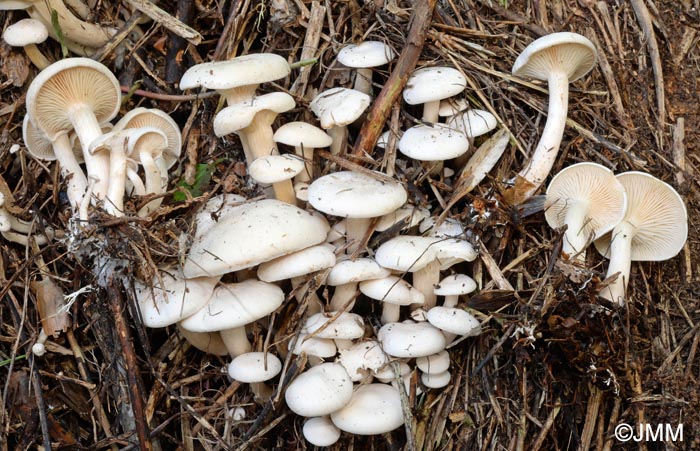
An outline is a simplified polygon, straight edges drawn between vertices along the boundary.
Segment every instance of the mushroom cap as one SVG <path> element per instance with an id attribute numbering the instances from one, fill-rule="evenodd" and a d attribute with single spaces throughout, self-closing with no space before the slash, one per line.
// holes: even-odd
<path id="1" fill-rule="evenodd" d="M 258 268 L 257 274 L 259 279 L 268 282 L 274 282 L 301 276 L 332 267 L 335 263 L 336 259 L 333 246 L 328 244 L 320 244 L 303 249 L 294 253 L 283 256 L 261 264 Z"/>
<path id="2" fill-rule="evenodd" d="M 308 355 L 323 358 L 327 358 L 335 356 L 337 352 L 337 348 L 335 342 L 331 339 L 320 338 L 306 333 L 300 333 L 296 341 L 289 340 L 288 348 L 293 354 L 298 355 L 303 352 Z M 293 348 L 292 347 L 292 343 L 296 343 Z"/>
<path id="3" fill-rule="evenodd" d="M 610 231 L 623 219 L 628 208 L 628 198 L 624 187 L 611 170 L 597 163 L 584 162 L 568 166 L 553 177 L 547 189 L 545 201 L 545 218 L 550 227 L 555 228 L 561 227 L 566 224 L 567 215 L 572 207 L 586 211 L 581 230 L 567 230 L 565 235 L 572 236 L 578 234 L 587 238 L 591 236 L 596 239 Z"/>
<path id="4" fill-rule="evenodd" d="M 279 114 L 293 109 L 296 105 L 293 97 L 285 92 L 274 92 L 258 96 L 251 99 L 230 105 L 224 108 L 215 115 L 213 127 L 216 137 L 221 137 L 233 133 L 237 133 L 251 125 L 257 114 L 264 111 L 269 111 Z"/>
<path id="5" fill-rule="evenodd" d="M 375 300 L 397 305 L 423 304 L 426 301 L 424 295 L 407 282 L 394 275 L 390 275 L 384 278 L 368 280 L 359 283 L 359 287 L 360 291 L 367 296 Z"/>
<path id="6" fill-rule="evenodd" d="M 419 161 L 441 161 L 456 158 L 467 152 L 469 148 L 469 142 L 467 138 L 464 134 L 445 124 L 439 124 L 422 124 L 412 127 L 405 131 L 398 144 L 398 148 L 402 154 Z"/>
<path id="7" fill-rule="evenodd" d="M 597 51 L 593 43 L 583 36 L 572 32 L 560 32 L 544 36 L 530 43 L 517 58 L 511 71 L 514 75 L 546 81 L 552 71 L 564 71 L 567 75 L 570 82 L 577 80 L 586 74 L 595 66 L 597 58 Z"/>
<path id="8" fill-rule="evenodd" d="M 350 340 L 359 338 L 364 335 L 364 321 L 361 316 L 353 313 L 343 312 L 339 314 L 335 312 L 324 313 L 320 312 L 309 317 L 305 322 L 304 328 L 306 332 L 319 338 L 330 339 L 341 339 Z"/>
<path id="9" fill-rule="evenodd" d="M 401 229 L 405 229 L 413 227 L 417 225 L 426 218 L 429 217 L 430 213 L 428 209 L 407 204 L 381 217 L 375 226 L 375 231 L 382 232 L 387 230 L 402 221 L 405 225 Z"/>
<path id="10" fill-rule="evenodd" d="M 165 163 L 166 168 L 171 168 L 177 161 L 180 155 L 182 146 L 182 137 L 180 129 L 176 122 L 166 112 L 153 108 L 150 109 L 141 107 L 137 107 L 124 115 L 114 126 L 114 130 L 148 127 L 155 127 L 165 134 L 167 138 L 167 148 L 163 150 L 162 157 Z M 135 156 L 136 161 L 139 161 L 138 156 Z"/>
<path id="11" fill-rule="evenodd" d="M 73 128 L 68 114 L 78 105 L 88 106 L 94 113 L 98 123 L 108 122 L 116 116 L 121 104 L 121 91 L 119 82 L 109 69 L 102 64 L 89 58 L 66 58 L 50 65 L 39 73 L 30 84 L 26 96 L 26 108 L 34 125 L 45 133 L 49 140 L 53 141 L 58 134 L 67 132 Z"/>
<path id="12" fill-rule="evenodd" d="M 439 388 L 446 387 L 449 383 L 451 379 L 451 375 L 448 370 L 440 373 L 423 373 L 421 376 L 421 382 L 428 388 Z"/>
<path id="13" fill-rule="evenodd" d="M 341 171 L 328 174 L 317 179 L 310 184 L 308 191 L 309 203 L 316 209 L 329 215 L 352 218 L 371 218 L 381 216 L 395 210 L 407 201 L 407 192 L 400 182 L 388 178 L 382 174 L 380 179 L 359 172 L 349 171 Z"/>
<path id="14" fill-rule="evenodd" d="M 403 98 L 408 104 L 415 105 L 444 99 L 461 93 L 466 88 L 466 79 L 459 70 L 451 67 L 428 67 L 414 71 L 408 80 L 405 88 L 403 92 Z"/>
<path id="15" fill-rule="evenodd" d="M 155 328 L 171 325 L 195 313 L 206 305 L 220 277 L 202 277 L 190 279 L 184 279 L 181 275 L 173 274 L 160 270 L 160 277 L 154 276 L 150 284 L 139 281 L 135 281 L 134 285 L 137 301 L 143 324 L 148 327 Z"/>
<path id="16" fill-rule="evenodd" d="M 122 151 L 131 158 L 138 157 L 140 151 L 144 149 L 153 154 L 161 155 L 163 150 L 168 146 L 166 135 L 160 130 L 154 127 L 143 127 L 137 128 L 118 130 L 113 130 L 103 134 L 91 142 L 89 146 L 90 155 L 100 151 L 112 152 L 114 148 L 123 148 Z"/>
<path id="17" fill-rule="evenodd" d="M 388 363 L 388 357 L 384 352 L 378 342 L 373 340 L 369 340 L 356 343 L 346 349 L 341 349 L 338 362 L 343 365 L 354 382 L 361 381 L 364 377 L 363 370 L 369 370 L 373 372 L 379 369 Z"/>
<path id="18" fill-rule="evenodd" d="M 377 338 L 385 352 L 393 357 L 406 358 L 421 357 L 435 354 L 443 350 L 446 346 L 445 337 L 441 331 L 426 321 L 416 323 L 389 323 L 384 325 L 377 334 Z"/>
<path id="19" fill-rule="evenodd" d="M 463 309 L 437 306 L 430 309 L 427 313 L 427 319 L 430 324 L 443 331 L 458 335 L 475 336 L 481 334 L 481 326 L 478 320 L 472 315 Z"/>
<path id="20" fill-rule="evenodd" d="M 453 274 L 442 279 L 434 290 L 434 294 L 440 296 L 451 296 L 468 294 L 476 290 L 477 286 L 476 282 L 469 276 L 462 274 Z"/>
<path id="21" fill-rule="evenodd" d="M 325 241 L 330 228 L 326 220 L 289 204 L 271 198 L 231 207 L 225 216 L 220 217 L 216 223 L 197 231 L 184 266 L 184 275 L 189 278 L 207 275 L 216 275 L 252 267 L 259 264 Z"/>
<path id="22" fill-rule="evenodd" d="M 183 328 L 177 323 L 177 328 L 181 335 L 194 347 L 206 353 L 220 356 L 229 355 L 228 350 L 219 332 L 193 332 Z"/>
<path id="23" fill-rule="evenodd" d="M 688 232 L 687 211 L 681 196 L 668 184 L 646 173 L 633 171 L 618 174 L 617 178 L 624 187 L 627 194 L 627 211 L 622 222 L 630 224 L 636 228 L 636 233 L 631 243 L 631 260 L 636 261 L 662 261 L 672 258 L 680 252 L 686 241 Z M 610 241 L 613 237 L 615 230 L 610 234 L 606 234 L 594 242 L 597 249 L 602 255 L 609 257 Z"/>
<path id="24" fill-rule="evenodd" d="M 240 327 L 253 322 L 268 315 L 277 309 L 283 302 L 285 297 L 283 291 L 275 285 L 254 279 L 250 279 L 243 282 L 237 283 L 222 284 L 215 288 L 208 303 L 195 313 L 181 321 L 180 325 L 184 328 L 195 332 L 208 332 L 221 331 Z"/>
<path id="25" fill-rule="evenodd" d="M 472 261 L 476 258 L 477 254 L 471 245 L 467 241 L 450 238 L 450 239 L 431 237 L 400 235 L 385 242 L 376 250 L 375 258 L 380 265 L 386 268 L 403 272 L 417 272 L 435 260 L 440 261 L 442 268 L 446 265 L 450 266 L 457 261 Z"/>
<path id="26" fill-rule="evenodd" d="M 197 236 L 206 234 L 210 228 L 214 226 L 219 220 L 230 215 L 235 215 L 237 211 L 235 208 L 245 202 L 247 198 L 229 193 L 212 196 L 201 208 L 197 213 L 195 217 L 196 233 Z"/>
<path id="27" fill-rule="evenodd" d="M 8 45 L 15 47 L 23 47 L 32 44 L 38 44 L 44 42 L 48 37 L 48 31 L 45 25 L 41 21 L 27 18 L 19 21 L 7 27 L 4 32 L 2 37 Z"/>
<path id="28" fill-rule="evenodd" d="M 443 99 L 440 104 L 438 115 L 441 117 L 450 117 L 455 115 L 463 111 L 468 109 L 470 105 L 468 101 L 465 97 L 456 98 L 455 96 L 451 98 Z"/>
<path id="29" fill-rule="evenodd" d="M 477 137 L 485 134 L 495 129 L 498 124 L 496 117 L 488 111 L 475 109 L 471 109 L 455 115 L 448 119 L 447 125 L 459 131 L 469 138 Z"/>
<path id="30" fill-rule="evenodd" d="M 416 365 L 423 373 L 434 374 L 441 373 L 448 370 L 450 366 L 450 356 L 448 351 L 444 350 L 432 355 L 420 357 L 416 359 Z"/>
<path id="31" fill-rule="evenodd" d="M 327 415 L 340 409 L 351 401 L 353 393 L 353 385 L 350 377 L 344 367 L 338 363 L 322 363 L 302 373 L 290 383 L 285 392 L 285 400 L 289 408 L 299 416 L 311 417 Z"/>
<path id="32" fill-rule="evenodd" d="M 339 52 L 337 56 L 338 61 L 345 66 L 353 68 L 372 68 L 386 64 L 395 58 L 395 53 L 391 47 L 380 41 L 365 41 L 359 44 L 350 44 L 342 48 Z"/>
<path id="33" fill-rule="evenodd" d="M 331 446 L 339 440 L 341 432 L 330 420 L 328 417 L 315 417 L 307 419 L 304 424 L 302 430 L 305 439 L 314 446 L 323 447 Z"/>
<path id="34" fill-rule="evenodd" d="M 282 364 L 279 358 L 273 354 L 265 352 L 250 352 L 236 356 L 228 366 L 228 373 L 231 378 L 239 382 L 246 383 L 254 383 L 263 382 L 273 378 L 279 374 L 282 368 Z"/>
<path id="35" fill-rule="evenodd" d="M 53 144 L 49 140 L 44 133 L 33 124 L 28 114 L 26 114 L 23 120 L 23 141 L 28 152 L 35 158 L 46 161 L 56 161 L 56 156 Z M 83 158 L 81 147 L 73 147 L 73 153 L 77 161 L 81 162 Z"/>
<path id="36" fill-rule="evenodd" d="M 396 375 L 393 368 L 393 362 L 389 362 L 377 370 L 372 371 L 374 377 L 383 383 L 390 383 L 396 379 Z M 403 377 L 409 374 L 412 370 L 408 363 L 404 361 L 398 361 L 399 367 L 399 376 Z"/>
<path id="37" fill-rule="evenodd" d="M 256 53 L 234 58 L 229 60 L 203 63 L 190 67 L 181 78 L 179 86 L 182 90 L 200 87 L 218 90 L 227 90 L 243 86 L 256 85 L 286 77 L 292 71 L 286 60 L 280 55 L 268 53 Z"/>
<path id="38" fill-rule="evenodd" d="M 337 126 L 345 126 L 357 120 L 371 103 L 371 99 L 367 94 L 353 89 L 339 87 L 327 90 L 320 93 L 310 103 L 309 107 L 319 120 L 323 129 L 327 129 Z"/>
<path id="39" fill-rule="evenodd" d="M 312 149 L 328 147 L 332 144 L 332 137 L 328 135 L 325 131 L 311 124 L 304 122 L 297 121 L 284 124 L 278 128 L 274 134 L 274 139 L 276 142 L 296 147 L 312 148 Z"/>
<path id="40" fill-rule="evenodd" d="M 358 258 L 354 260 L 344 260 L 336 263 L 330 271 L 326 280 L 326 284 L 332 286 L 336 286 L 368 280 L 386 277 L 390 275 L 390 271 L 382 267 L 373 259 L 369 258 Z"/>
<path id="41" fill-rule="evenodd" d="M 404 419 L 399 391 L 388 384 L 375 384 L 360 385 L 354 393 L 349 403 L 340 410 L 330 413 L 331 420 L 340 430 L 358 435 L 373 435 L 389 432 L 403 425 Z"/>
<path id="42" fill-rule="evenodd" d="M 284 154 L 282 155 L 268 155 L 255 159 L 249 166 L 248 170 L 251 177 L 259 183 L 266 183 L 271 184 L 291 179 L 302 171 L 305 167 L 305 163 L 303 159 L 293 154 Z"/>

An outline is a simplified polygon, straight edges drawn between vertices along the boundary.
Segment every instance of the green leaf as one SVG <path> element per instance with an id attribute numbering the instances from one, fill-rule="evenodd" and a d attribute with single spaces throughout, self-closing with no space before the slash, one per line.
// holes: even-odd
<path id="1" fill-rule="evenodd" d="M 69 55 L 68 49 L 66 45 L 65 40 L 59 21 L 58 17 L 58 13 L 55 9 L 51 9 L 51 20 L 52 26 L 60 44 L 63 58 L 67 58 Z"/>
<path id="2" fill-rule="evenodd" d="M 11 362 L 12 364 L 12 359 L 8 359 L 4 360 L 0 360 L 0 367 L 2 367 L 10 364 Z M 15 362 L 26 358 L 26 355 L 17 355 L 14 360 Z"/>
<path id="3" fill-rule="evenodd" d="M 177 184 L 177 187 L 181 188 L 189 192 L 192 197 L 197 197 L 202 195 L 204 189 L 209 183 L 216 167 L 223 159 L 219 159 L 211 163 L 201 164 L 197 164 L 195 173 L 194 184 L 190 185 L 182 178 Z M 173 199 L 176 201 L 184 201 L 187 199 L 187 195 L 182 192 L 178 191 L 173 194 Z"/>

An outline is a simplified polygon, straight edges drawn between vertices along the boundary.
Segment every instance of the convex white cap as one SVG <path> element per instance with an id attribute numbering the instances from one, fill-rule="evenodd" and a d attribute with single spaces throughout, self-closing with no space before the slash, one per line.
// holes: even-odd
<path id="1" fill-rule="evenodd" d="M 442 307 L 438 306 L 430 309 L 427 313 L 427 318 L 428 322 L 439 329 L 452 334 L 470 336 L 475 336 L 481 334 L 481 326 L 478 320 L 468 312 L 462 309 L 450 307 Z"/>
<path id="2" fill-rule="evenodd" d="M 279 374 L 282 368 L 282 364 L 279 358 L 271 353 L 261 352 L 250 352 L 238 356 L 232 360 L 228 367 L 229 376 L 236 381 L 244 383 L 254 383 L 263 382 L 273 378 Z"/>
<path id="3" fill-rule="evenodd" d="M 284 124 L 277 129 L 274 134 L 274 140 L 276 142 L 296 147 L 312 148 L 314 149 L 327 147 L 332 144 L 332 137 L 328 135 L 325 131 L 309 123 L 296 121 Z"/>
<path id="4" fill-rule="evenodd" d="M 156 328 L 171 325 L 193 314 L 206 305 L 220 277 L 202 277 L 190 279 L 184 279 L 181 274 L 160 271 L 159 276 L 154 276 L 149 285 L 137 280 L 134 285 L 137 301 L 143 324 L 148 327 Z"/>
<path id="5" fill-rule="evenodd" d="M 391 304 L 399 305 L 403 306 L 413 304 L 422 304 L 426 301 L 424 295 L 407 282 L 394 275 L 390 275 L 384 278 L 368 280 L 359 283 L 359 287 L 361 292 L 370 298 Z"/>
<path id="6" fill-rule="evenodd" d="M 435 354 L 417 358 L 416 361 L 416 365 L 423 373 L 436 374 L 444 372 L 448 370 L 450 365 L 450 356 L 447 350 L 443 350 Z"/>
<path id="7" fill-rule="evenodd" d="M 487 111 L 475 109 L 471 109 L 455 115 L 449 118 L 447 122 L 448 126 L 462 133 L 469 138 L 477 137 L 485 134 L 496 128 L 497 124 L 497 120 L 494 115 Z"/>
<path id="8" fill-rule="evenodd" d="M 254 160 L 249 166 L 248 170 L 250 175 L 256 182 L 268 184 L 276 183 L 293 178 L 303 170 L 305 166 L 304 160 L 296 155 L 287 154 L 281 155 L 270 155 L 261 157 Z"/>
<path id="9" fill-rule="evenodd" d="M 441 161 L 456 158 L 466 153 L 469 148 L 469 142 L 466 136 L 459 131 L 444 124 L 436 124 L 427 125 L 423 124 L 409 128 L 403 135 L 398 143 L 398 147 L 401 153 L 413 159 L 420 161 Z"/>
<path id="10" fill-rule="evenodd" d="M 337 411 L 331 413 L 331 420 L 340 430 L 358 435 L 372 435 L 385 433 L 393 430 L 404 424 L 404 420 L 400 396 L 398 390 L 389 385 L 383 384 L 360 385 L 352 396 L 349 404 Z"/>
<path id="11" fill-rule="evenodd" d="M 403 98 L 409 104 L 414 105 L 441 100 L 461 93 L 466 88 L 466 79 L 457 69 L 449 67 L 428 67 L 417 70 L 411 75 L 403 92 Z"/>
<path id="12" fill-rule="evenodd" d="M 330 215 L 353 218 L 372 218 L 381 216 L 395 210 L 407 201 L 407 191 L 399 182 L 391 179 L 379 173 L 377 178 L 359 172 L 349 171 L 341 171 L 326 175 L 317 179 L 309 186 L 308 193 L 309 203 L 316 209 Z"/>
<path id="13" fill-rule="evenodd" d="M 307 420 L 304 424 L 302 431 L 305 439 L 313 445 L 321 447 L 327 447 L 337 442 L 342 432 L 331 422 L 329 418 L 324 416 L 325 417 L 314 417 Z"/>
<path id="14" fill-rule="evenodd" d="M 350 402 L 353 392 L 353 384 L 350 377 L 344 367 L 337 363 L 322 363 L 302 373 L 290 383 L 285 392 L 285 400 L 289 408 L 298 415 L 312 417 L 327 415 L 340 409 Z"/>
<path id="15" fill-rule="evenodd" d="M 292 96 L 283 92 L 273 92 L 266 94 L 260 95 L 244 101 L 227 106 L 217 113 L 214 119 L 213 128 L 215 135 L 219 137 L 238 132 L 251 125 L 258 114 L 267 111 L 277 114 L 285 112 L 294 108 L 296 104 Z"/>
<path id="16" fill-rule="evenodd" d="M 336 263 L 336 258 L 334 252 L 334 247 L 328 244 L 319 244 L 321 245 L 312 246 L 302 250 L 261 264 L 258 269 L 257 274 L 260 279 L 267 282 L 274 282 L 301 276 L 332 267 Z"/>
<path id="17" fill-rule="evenodd" d="M 304 324 L 304 328 L 306 332 L 318 338 L 333 339 L 356 339 L 364 336 L 364 321 L 361 316 L 353 313 L 345 312 L 334 312 L 326 313 L 320 312 L 309 317 Z"/>
<path id="18" fill-rule="evenodd" d="M 381 245 L 375 253 L 375 258 L 380 265 L 389 269 L 405 272 L 415 272 L 422 269 L 434 260 L 440 260 L 441 266 L 454 264 L 455 260 L 464 261 L 472 261 L 478 256 L 471 244 L 463 240 L 418 236 L 400 235 L 389 240 Z"/>
<path id="19" fill-rule="evenodd" d="M 289 204 L 272 199 L 267 199 L 231 207 L 216 223 L 205 229 L 206 233 L 197 232 L 192 246 L 185 262 L 184 273 L 186 277 L 196 277 L 206 275 L 216 275 L 251 267 L 284 255 L 297 251 L 324 241 L 330 228 L 326 220 Z"/>
<path id="20" fill-rule="evenodd" d="M 443 278 L 434 290 L 434 294 L 441 296 L 448 296 L 468 294 L 476 290 L 477 286 L 475 281 L 469 276 L 462 274 L 455 274 Z"/>
<path id="21" fill-rule="evenodd" d="M 198 311 L 179 323 L 183 328 L 196 332 L 207 332 L 222 331 L 244 326 L 268 315 L 281 306 L 285 298 L 284 293 L 278 286 L 268 283 L 253 279 L 238 283 L 221 284 L 214 291 L 208 303 Z"/>
<path id="22" fill-rule="evenodd" d="M 374 259 L 368 258 L 358 258 L 354 260 L 344 260 L 335 264 L 330 271 L 326 280 L 327 285 L 336 286 L 368 280 L 382 278 L 386 277 L 390 275 L 390 271 L 380 266 Z"/>
<path id="23" fill-rule="evenodd" d="M 48 37 L 48 31 L 45 25 L 41 21 L 33 19 L 22 19 L 6 28 L 2 37 L 8 45 L 15 47 L 23 47 L 32 44 L 38 44 L 44 42 Z"/>
<path id="24" fill-rule="evenodd" d="M 386 353 L 394 357 L 405 358 L 420 357 L 435 354 L 444 349 L 446 345 L 445 338 L 441 331 L 427 322 L 421 322 L 417 323 L 389 323 L 384 325 L 379 331 L 377 335 L 378 339 Z"/>
<path id="25" fill-rule="evenodd" d="M 338 87 L 319 93 L 310 103 L 309 107 L 319 120 L 323 129 L 328 129 L 337 126 L 346 126 L 357 120 L 371 103 L 371 98 L 366 94 L 353 89 Z"/>
<path id="26" fill-rule="evenodd" d="M 348 67 L 355 68 L 372 68 L 386 64 L 395 57 L 395 53 L 392 48 L 380 41 L 365 41 L 359 44 L 350 44 L 342 48 L 339 52 L 337 58 L 340 63 Z"/>

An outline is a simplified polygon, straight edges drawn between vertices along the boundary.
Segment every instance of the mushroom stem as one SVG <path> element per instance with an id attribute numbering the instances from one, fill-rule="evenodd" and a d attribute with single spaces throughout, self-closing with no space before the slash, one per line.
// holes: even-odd
<path id="1" fill-rule="evenodd" d="M 69 119 L 80 141 L 84 159 L 89 177 L 95 177 L 95 184 L 93 192 L 98 199 L 103 199 L 107 193 L 109 185 L 109 175 L 110 171 L 109 162 L 109 158 L 106 152 L 98 152 L 93 155 L 89 149 L 92 142 L 102 135 L 102 130 L 91 108 L 87 105 L 83 104 L 68 113 Z"/>
<path id="2" fill-rule="evenodd" d="M 352 310 L 354 303 L 354 299 L 357 294 L 357 288 L 358 284 L 353 282 L 336 286 L 329 308 L 330 311 L 339 311 L 343 310 L 348 311 Z M 350 302 L 347 308 L 345 306 Z"/>
<path id="3" fill-rule="evenodd" d="M 585 248 L 588 238 L 583 233 L 584 228 L 587 217 L 588 206 L 586 202 L 576 202 L 567 209 L 565 220 L 567 227 L 563 240 L 562 251 L 569 256 L 569 260 L 579 263 L 584 263 L 586 254 Z"/>
<path id="4" fill-rule="evenodd" d="M 107 212 L 116 217 L 120 217 L 124 216 L 124 202 L 123 202 L 126 184 L 126 168 L 127 164 L 124 146 L 117 145 L 111 148 L 109 154 L 110 173 L 109 177 L 110 181 L 107 194 L 107 199 L 105 203 L 105 208 Z"/>
<path id="5" fill-rule="evenodd" d="M 85 194 L 87 187 L 87 179 L 73 153 L 72 148 L 68 134 L 64 133 L 58 136 L 52 144 L 55 156 L 59 162 L 62 176 L 67 180 L 67 195 L 72 207 L 77 208 L 80 204 Z"/>
<path id="6" fill-rule="evenodd" d="M 328 135 L 332 137 L 332 143 L 330 147 L 330 151 L 332 155 L 340 155 L 344 153 L 345 149 L 347 143 L 348 131 L 346 126 L 334 126 L 327 130 Z"/>
<path id="7" fill-rule="evenodd" d="M 245 149 L 247 145 L 249 153 L 246 153 L 246 157 L 251 156 L 247 163 L 249 165 L 256 159 L 264 156 L 273 155 L 279 155 L 272 128 L 272 123 L 277 114 L 271 111 L 261 111 L 255 117 L 249 126 L 239 131 Z M 272 184 L 276 199 L 294 205 L 296 205 L 296 197 L 291 179 Z"/>
<path id="8" fill-rule="evenodd" d="M 135 166 L 134 168 L 135 163 L 132 159 L 131 162 L 127 161 L 126 175 L 129 180 L 133 186 L 133 194 L 135 195 L 142 196 L 146 194 L 146 189 L 144 184 L 137 172 Z"/>
<path id="9" fill-rule="evenodd" d="M 51 62 L 39 49 L 35 44 L 28 44 L 23 47 L 25 52 L 30 60 L 38 69 L 42 70 L 49 66 Z"/>
<path id="10" fill-rule="evenodd" d="M 423 113 L 422 120 L 429 123 L 437 123 L 439 120 L 439 112 L 440 100 L 434 100 L 436 101 L 431 101 L 424 103 L 423 108 Z"/>
<path id="11" fill-rule="evenodd" d="M 313 168 L 314 148 L 307 147 L 295 146 L 295 154 L 303 158 L 305 162 L 305 166 L 304 170 L 297 175 L 293 180 L 297 183 L 310 182 L 313 178 Z"/>
<path id="12" fill-rule="evenodd" d="M 423 268 L 413 273 L 413 287 L 424 295 L 425 299 L 424 303 L 419 307 L 423 307 L 427 311 L 436 305 L 437 297 L 434 292 L 435 286 L 439 284 L 440 278 L 440 262 L 437 260 L 433 260 Z"/>
<path id="13" fill-rule="evenodd" d="M 547 118 L 542 135 L 529 162 L 518 174 L 530 184 L 524 193 L 519 193 L 523 201 L 531 197 L 544 181 L 549 173 L 556 159 L 564 132 L 568 109 L 568 103 L 569 83 L 568 76 L 564 71 L 552 72 L 548 78 L 549 100 Z"/>
<path id="14" fill-rule="evenodd" d="M 227 105 L 232 105 L 252 99 L 254 97 L 256 89 L 258 85 L 256 84 L 254 85 L 246 85 L 234 88 L 222 90 L 219 91 L 222 96 L 226 99 Z"/>
<path id="15" fill-rule="evenodd" d="M 382 324 L 394 323 L 399 321 L 400 317 L 400 305 L 387 302 L 383 302 L 383 306 L 382 310 L 381 321 Z"/>
<path id="16" fill-rule="evenodd" d="M 457 306 L 459 296 L 457 295 L 446 295 L 443 303 L 443 307 L 449 308 L 453 308 Z"/>
<path id="17" fill-rule="evenodd" d="M 616 280 L 599 292 L 600 296 L 621 306 L 625 304 L 625 294 L 630 272 L 631 262 L 631 245 L 636 233 L 636 227 L 627 221 L 622 221 L 612 232 L 612 238 L 610 246 L 610 261 L 607 273 L 606 278 L 618 273 L 619 274 Z"/>
<path id="18" fill-rule="evenodd" d="M 248 340 L 245 328 L 245 326 L 235 328 L 221 331 L 220 332 L 221 337 L 228 350 L 231 357 L 234 358 L 239 355 L 252 352 L 252 346 Z"/>
<path id="19" fill-rule="evenodd" d="M 162 194 L 164 190 L 161 173 L 154 159 L 152 150 L 145 149 L 139 153 L 140 162 L 144 169 L 145 179 L 145 190 L 146 194 Z M 160 197 L 149 202 L 139 210 L 138 215 L 144 217 L 157 209 L 158 209 L 164 198 Z"/>
<path id="20" fill-rule="evenodd" d="M 371 218 L 346 218 L 346 239 L 348 243 L 350 243 L 347 249 L 347 254 L 353 254 L 359 249 L 362 244 L 371 222 Z"/>
<path id="21" fill-rule="evenodd" d="M 358 91 L 362 92 L 371 96 L 372 92 L 372 68 L 356 68 L 356 74 L 354 84 L 354 89 Z"/>

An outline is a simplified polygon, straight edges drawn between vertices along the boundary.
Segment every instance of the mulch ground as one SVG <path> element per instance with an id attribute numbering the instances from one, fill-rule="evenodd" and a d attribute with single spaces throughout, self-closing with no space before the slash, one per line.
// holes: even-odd
<path id="1" fill-rule="evenodd" d="M 464 303 L 482 313 L 485 333 L 451 347 L 453 382 L 446 388 L 408 395 L 411 417 L 406 428 L 375 437 L 344 436 L 330 449 L 523 450 L 700 449 L 700 405 L 698 349 L 700 338 L 700 279 L 698 222 L 700 146 L 698 85 L 700 81 L 699 6 L 695 0 L 618 1 L 566 0 L 451 0 L 437 3 L 417 66 L 439 63 L 458 67 L 468 78 L 467 98 L 473 106 L 494 112 L 513 135 L 510 146 L 485 181 L 451 208 L 447 215 L 462 220 L 479 236 L 484 255 L 496 264 L 475 263 L 466 266 L 483 289 Z M 203 196 L 177 201 L 169 197 L 151 221 L 120 221 L 95 213 L 96 236 L 85 238 L 86 255 L 76 255 L 65 240 L 54 240 L 39 253 L 65 294 L 82 290 L 70 307 L 72 324 L 67 332 L 48 343 L 49 354 L 35 359 L 30 351 L 40 329 L 33 281 L 39 280 L 36 250 L 2 242 L 0 265 L 0 450 L 36 450 L 50 442 L 54 449 L 134 449 L 135 430 L 151 436 L 154 450 L 311 449 L 301 436 L 302 419 L 289 411 L 278 393 L 267 403 L 257 405 L 248 387 L 229 380 L 223 370 L 228 361 L 190 348 L 173 328 L 148 330 L 137 323 L 130 282 L 161 262 L 177 260 L 192 229 L 192 217 L 206 196 L 228 191 L 250 197 L 260 194 L 246 179 L 240 143 L 235 136 L 217 139 L 211 129 L 219 97 L 185 99 L 176 86 L 182 71 L 196 63 L 262 51 L 283 54 L 290 62 L 319 58 L 280 82 L 263 85 L 261 91 L 286 90 L 294 95 L 298 106 L 278 121 L 315 120 L 307 105 L 316 93 L 333 86 L 349 86 L 351 73 L 334 60 L 342 45 L 367 37 L 386 41 L 400 51 L 406 46 L 412 10 L 409 1 L 327 1 L 322 4 L 290 0 L 161 2 L 166 12 L 180 18 L 203 35 L 197 47 L 174 37 L 162 23 L 140 24 L 142 34 L 129 33 L 119 47 L 98 52 L 124 86 L 139 88 L 127 93 L 122 112 L 141 106 L 166 110 L 183 129 L 183 154 L 171 180 L 192 183 L 198 170 L 209 176 L 197 184 Z M 689 242 L 677 257 L 664 263 L 633 263 L 626 307 L 617 309 L 596 297 L 596 287 L 605 276 L 607 262 L 593 250 L 588 252 L 586 269 L 577 271 L 557 257 L 562 234 L 547 227 L 543 215 L 509 205 L 500 198 L 504 182 L 518 171 L 539 138 L 548 103 L 543 85 L 515 79 L 509 74 L 517 54 L 535 38 L 554 31 L 574 31 L 589 37 L 599 50 L 599 66 L 571 87 L 568 125 L 553 173 L 575 162 L 594 161 L 617 171 L 645 171 L 671 184 L 681 193 L 689 212 Z M 36 72 L 22 53 L 1 44 L 0 51 L 0 172 L 22 216 L 66 231 L 69 215 L 56 167 L 31 159 L 22 148 L 23 95 Z M 456 179 L 432 180 L 415 171 L 402 171 L 413 202 L 442 214 L 441 203 L 449 199 Z M 683 425 L 683 442 L 619 442 L 612 433 L 618 423 Z M 292 299 L 272 320 L 280 336 L 291 336 L 299 327 L 299 305 Z M 99 1 L 95 20 L 112 24 L 126 3 Z M 395 107 L 391 123 L 405 129 L 421 115 L 414 107 Z M 108 260 L 114 268 L 109 280 L 98 281 L 93 269 Z M 362 159 L 353 161 L 374 170 L 388 161 L 375 153 L 376 160 Z M 317 48 L 303 48 L 309 31 L 321 32 Z M 293 359 L 285 379 L 272 385 L 284 385 L 304 364 Z M 61 46 L 49 41 L 41 48 L 57 60 Z M 0 22 L 4 28 L 24 13 L 1 13 Z M 229 412 L 238 405 L 247 411 L 244 421 L 234 421 Z M 391 75 L 391 67 L 380 72 L 380 82 Z M 325 15 L 311 14 L 314 7 L 326 7 Z M 271 337 L 254 336 L 259 344 Z"/>

